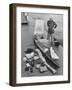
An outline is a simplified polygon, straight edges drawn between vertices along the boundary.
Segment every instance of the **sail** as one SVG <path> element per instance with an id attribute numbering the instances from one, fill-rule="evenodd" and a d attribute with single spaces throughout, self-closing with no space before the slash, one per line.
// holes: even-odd
<path id="1" fill-rule="evenodd" d="M 52 47 L 50 47 L 51 57 L 54 59 L 59 59 L 58 55 L 57 55 Z"/>
<path id="2" fill-rule="evenodd" d="M 44 21 L 41 19 L 36 19 L 35 24 L 34 35 L 38 34 L 39 35 L 43 35 L 44 33 Z"/>

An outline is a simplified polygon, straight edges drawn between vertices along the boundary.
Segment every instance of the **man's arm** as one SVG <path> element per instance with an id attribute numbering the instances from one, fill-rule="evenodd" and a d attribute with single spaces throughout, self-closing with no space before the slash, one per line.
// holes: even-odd
<path id="1" fill-rule="evenodd" d="M 47 21 L 47 25 L 50 26 L 50 21 Z"/>
<path id="2" fill-rule="evenodd" d="M 54 21 L 54 28 L 58 27 L 57 26 L 57 25 Z"/>

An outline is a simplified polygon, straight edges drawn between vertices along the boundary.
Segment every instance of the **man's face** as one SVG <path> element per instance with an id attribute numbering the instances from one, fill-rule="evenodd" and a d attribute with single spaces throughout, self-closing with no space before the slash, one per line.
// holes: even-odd
<path id="1" fill-rule="evenodd" d="M 52 18 L 49 19 L 52 21 Z"/>

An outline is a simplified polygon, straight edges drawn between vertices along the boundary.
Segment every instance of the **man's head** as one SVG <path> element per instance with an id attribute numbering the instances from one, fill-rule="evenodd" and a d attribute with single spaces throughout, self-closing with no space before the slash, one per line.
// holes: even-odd
<path id="1" fill-rule="evenodd" d="M 52 21 L 54 19 L 51 17 L 48 19 Z"/>

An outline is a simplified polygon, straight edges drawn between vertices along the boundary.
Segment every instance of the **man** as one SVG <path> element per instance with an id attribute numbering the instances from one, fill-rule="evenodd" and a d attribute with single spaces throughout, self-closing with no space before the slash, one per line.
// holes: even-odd
<path id="1" fill-rule="evenodd" d="M 54 29 L 58 26 L 57 25 L 53 20 L 51 17 L 47 22 L 48 30 L 47 40 L 48 39 L 50 39 L 50 36 L 52 40 L 52 34 L 54 33 Z"/>

